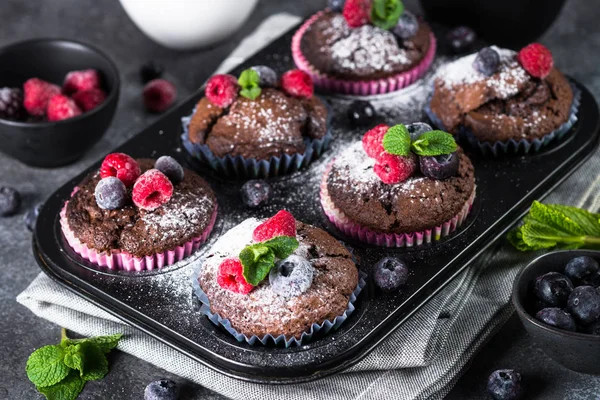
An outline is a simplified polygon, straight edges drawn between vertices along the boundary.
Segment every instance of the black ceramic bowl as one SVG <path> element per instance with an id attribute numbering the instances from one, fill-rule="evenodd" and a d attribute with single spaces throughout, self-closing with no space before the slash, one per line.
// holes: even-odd
<path id="1" fill-rule="evenodd" d="M 536 310 L 535 299 L 532 288 L 532 283 L 536 277 L 548 272 L 558 272 L 563 273 L 566 262 L 575 257 L 585 255 L 593 258 L 600 262 L 600 252 L 588 250 L 569 250 L 552 252 L 535 259 L 518 274 L 514 282 L 512 299 L 516 310 L 525 328 L 539 347 L 550 357 L 568 369 L 589 374 L 600 374 L 600 336 L 582 333 L 572 332 L 558 329 L 545 324 L 535 319 L 534 315 Z"/>
<path id="2" fill-rule="evenodd" d="M 0 151 L 29 165 L 39 167 L 54 167 L 69 164 L 78 159 L 99 140 L 110 124 L 115 112 L 119 95 L 120 81 L 116 66 L 104 53 L 92 46 L 75 41 L 59 39 L 36 39 L 10 45 L 0 49 L 0 87 L 22 87 L 23 83 L 30 78 L 36 77 L 60 85 L 69 71 L 93 68 L 100 72 L 104 88 L 107 94 L 106 100 L 97 108 L 70 119 L 54 122 L 19 122 L 0 119 Z"/>
<path id="3" fill-rule="evenodd" d="M 557 17 L 566 0 L 547 0 L 542 2 L 537 0 L 505 0 L 501 1 L 483 0 L 419 0 L 428 20 L 438 22 L 453 27 L 460 25 L 466 25 L 474 29 L 480 37 L 490 43 L 505 47 L 517 49 L 536 40 L 548 29 Z"/>

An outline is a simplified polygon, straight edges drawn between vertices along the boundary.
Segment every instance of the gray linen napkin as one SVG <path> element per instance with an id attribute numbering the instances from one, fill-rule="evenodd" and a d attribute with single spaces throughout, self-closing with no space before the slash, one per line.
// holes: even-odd
<path id="1" fill-rule="evenodd" d="M 316 382 L 285 386 L 262 385 L 243 382 L 227 377 L 197 363 L 158 341 L 138 331 L 52 281 L 42 273 L 17 297 L 17 301 L 39 316 L 83 335 L 100 335 L 122 332 L 128 335 L 120 342 L 119 349 L 233 399 L 254 400 L 273 399 L 304 400 L 329 398 L 334 399 L 377 399 L 386 398 L 409 399 L 441 398 L 448 393 L 472 356 L 508 318 L 513 311 L 509 303 L 512 282 L 518 270 L 535 256 L 516 252 L 502 240 L 480 257 L 474 265 L 466 270 L 420 310 L 363 360 L 345 372 Z M 596 193 L 600 185 L 600 177 L 594 177 L 590 171 L 599 171 L 600 157 L 597 153 L 591 161 L 554 192 L 549 201 L 596 209 L 600 200 Z M 297 22 L 299 18 L 284 14 L 269 18 L 231 54 L 218 71 L 227 71 Z"/>

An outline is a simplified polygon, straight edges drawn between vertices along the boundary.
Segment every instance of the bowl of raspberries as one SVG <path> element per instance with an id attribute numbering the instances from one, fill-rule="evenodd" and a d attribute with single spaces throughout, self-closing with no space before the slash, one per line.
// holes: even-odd
<path id="1" fill-rule="evenodd" d="M 118 70 L 113 62 L 101 51 L 89 45 L 75 41 L 59 39 L 35 39 L 10 45 L 0 49 L 0 151 L 29 165 L 37 167 L 55 167 L 71 163 L 78 159 L 100 139 L 111 123 L 118 102 L 120 83 Z"/>
<path id="2" fill-rule="evenodd" d="M 548 253 L 536 259 L 524 268 L 517 276 L 513 288 L 513 304 L 524 326 L 535 342 L 546 354 L 567 368 L 575 371 L 592 374 L 600 374 L 600 289 L 600 251 L 586 250 L 565 250 Z"/>

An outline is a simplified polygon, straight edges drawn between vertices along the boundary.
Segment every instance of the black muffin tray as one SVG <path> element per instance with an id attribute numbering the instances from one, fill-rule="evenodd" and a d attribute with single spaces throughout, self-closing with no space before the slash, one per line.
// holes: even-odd
<path id="1" fill-rule="evenodd" d="M 597 148 L 600 117 L 597 104 L 587 89 L 573 80 L 582 93 L 578 121 L 564 139 L 535 155 L 492 158 L 470 154 L 476 171 L 477 195 L 472 211 L 462 228 L 440 242 L 407 249 L 387 249 L 360 244 L 344 236 L 325 218 L 319 202 L 318 190 L 322 172 L 334 154 L 360 138 L 365 128 L 350 127 L 346 114 L 349 97 L 325 97 L 335 114 L 332 123 L 332 148 L 306 169 L 295 174 L 270 180 L 274 188 L 274 196 L 268 205 L 258 210 L 250 210 L 242 204 L 239 192 L 241 182 L 220 179 L 188 157 L 180 141 L 181 117 L 189 114 L 202 94 L 200 90 L 115 151 L 124 152 L 136 157 L 158 157 L 168 153 L 207 178 L 218 196 L 219 209 L 217 222 L 208 243 L 189 259 L 157 272 L 112 272 L 94 267 L 74 253 L 65 242 L 59 227 L 59 213 L 77 183 L 89 172 L 98 168 L 101 161 L 67 182 L 50 197 L 40 212 L 33 240 L 33 251 L 42 270 L 59 283 L 117 317 L 205 365 L 226 375 L 249 381 L 280 384 L 310 381 L 344 370 L 363 358 L 516 223 L 524 214 L 533 200 L 541 199 L 585 161 Z M 199 303 L 193 294 L 188 276 L 199 258 L 223 232 L 249 217 L 269 217 L 282 208 L 289 209 L 299 220 L 324 228 L 354 251 L 359 268 L 369 276 L 371 268 L 383 256 L 401 257 L 411 270 L 407 286 L 401 293 L 387 295 L 379 293 L 370 280 L 355 304 L 356 310 L 338 330 L 316 338 L 300 347 L 254 346 L 238 341 L 198 312 Z M 424 118 L 423 107 L 428 85 L 423 81 L 396 93 L 379 96 L 370 99 L 379 110 L 380 120 L 391 124 L 413 122 Z M 280 73 L 293 67 L 290 51 L 291 30 L 234 70 L 234 75 L 251 65 L 270 64 Z"/>

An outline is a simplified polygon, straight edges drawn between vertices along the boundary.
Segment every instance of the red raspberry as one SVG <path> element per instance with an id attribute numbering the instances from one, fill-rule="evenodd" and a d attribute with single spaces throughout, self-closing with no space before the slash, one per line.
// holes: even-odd
<path id="1" fill-rule="evenodd" d="M 362 142 L 363 148 L 369 157 L 374 158 L 378 158 L 381 153 L 385 152 L 383 145 L 383 139 L 389 127 L 384 124 L 380 124 L 370 130 L 363 135 Z"/>
<path id="2" fill-rule="evenodd" d="M 283 90 L 288 94 L 295 97 L 300 97 L 309 98 L 313 96 L 314 88 L 312 78 L 306 72 L 296 69 L 285 72 L 281 77 L 281 85 Z"/>
<path id="3" fill-rule="evenodd" d="M 45 114 L 50 98 L 60 93 L 60 87 L 37 78 L 31 78 L 24 83 L 24 106 L 28 113 L 33 116 L 42 116 Z"/>
<path id="4" fill-rule="evenodd" d="M 82 112 L 73 99 L 63 95 L 57 94 L 51 98 L 48 102 L 46 113 L 48 121 L 58 121 L 68 119 L 76 116 L 81 114 Z"/>
<path id="5" fill-rule="evenodd" d="M 63 86 L 63 94 L 71 94 L 79 91 L 100 88 L 100 77 L 98 71 L 94 69 L 88 69 L 86 70 L 72 71 L 67 74 L 64 81 Z"/>
<path id="6" fill-rule="evenodd" d="M 78 106 L 85 112 L 89 111 L 95 108 L 104 102 L 106 98 L 105 92 L 101 89 L 95 88 L 97 89 L 92 89 L 81 91 L 76 92 L 72 97 Z"/>
<path id="7" fill-rule="evenodd" d="M 518 54 L 518 60 L 524 69 L 532 76 L 543 79 L 550 73 L 553 67 L 553 59 L 551 51 L 540 43 L 532 43 L 520 50 Z"/>
<path id="8" fill-rule="evenodd" d="M 224 289 L 241 294 L 249 294 L 254 288 L 251 284 L 247 283 L 243 275 L 243 267 L 240 260 L 235 258 L 227 258 L 219 266 L 218 270 L 217 281 L 218 285 Z"/>
<path id="9" fill-rule="evenodd" d="M 285 236 L 296 237 L 296 222 L 292 214 L 284 210 L 280 210 L 278 213 L 255 228 L 253 235 L 253 240 L 256 242 L 262 242 L 277 236 Z"/>
<path id="10" fill-rule="evenodd" d="M 206 84 L 205 95 L 211 103 L 219 107 L 225 108 L 230 106 L 238 97 L 239 87 L 237 80 L 234 76 L 226 74 L 219 74 L 211 77 Z"/>
<path id="11" fill-rule="evenodd" d="M 163 79 L 156 79 L 149 82 L 144 86 L 143 93 L 143 99 L 145 107 L 151 112 L 160 113 L 171 107 L 175 100 L 177 92 L 174 85 L 168 81 Z"/>
<path id="12" fill-rule="evenodd" d="M 371 5 L 369 0 L 347 0 L 342 13 L 348 24 L 351 28 L 356 28 L 368 24 L 370 20 Z"/>
<path id="13" fill-rule="evenodd" d="M 140 176 L 136 181 L 133 187 L 132 195 L 132 199 L 134 203 L 138 208 L 151 211 L 168 202 L 172 196 L 174 188 L 171 182 L 166 175 L 156 169 L 150 169 Z"/>
<path id="14" fill-rule="evenodd" d="M 141 170 L 137 162 L 127 154 L 121 153 L 113 153 L 108 155 L 107 155 L 102 163 L 100 170 L 100 174 L 101 178 L 106 178 L 111 176 L 115 176 L 120 180 L 128 187 L 132 186 L 141 174 Z"/>
<path id="15" fill-rule="evenodd" d="M 414 173 L 416 169 L 416 156 L 412 155 L 408 157 L 404 157 L 390 154 L 384 152 L 378 157 L 374 166 L 374 171 L 383 183 L 388 184 L 395 184 L 404 181 Z"/>

